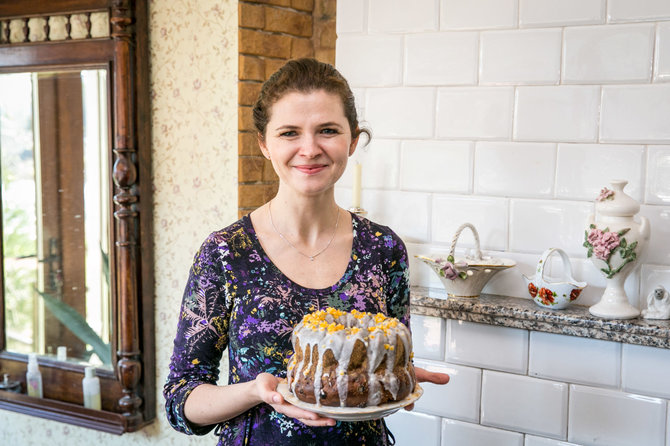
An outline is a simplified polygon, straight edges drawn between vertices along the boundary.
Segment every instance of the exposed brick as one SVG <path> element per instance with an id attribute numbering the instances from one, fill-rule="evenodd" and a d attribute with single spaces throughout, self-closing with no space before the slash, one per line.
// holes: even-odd
<path id="1" fill-rule="evenodd" d="M 272 5 L 277 6 L 290 7 L 291 3 L 291 0 L 246 0 L 252 3 L 258 3 L 266 5 Z"/>
<path id="2" fill-rule="evenodd" d="M 240 105 L 249 105 L 253 106 L 257 99 L 263 83 L 257 82 L 242 81 L 238 83 L 238 97 Z"/>
<path id="3" fill-rule="evenodd" d="M 239 71 L 238 75 L 240 80 L 246 80 L 265 81 L 265 64 L 263 60 L 255 56 L 251 56 L 239 55 Z"/>
<path id="4" fill-rule="evenodd" d="M 313 13 L 314 17 L 316 17 L 320 19 L 324 18 L 331 19 L 335 20 L 336 16 L 336 0 L 315 0 L 314 8 Z"/>
<path id="5" fill-rule="evenodd" d="M 242 131 L 246 131 L 253 132 L 255 129 L 253 122 L 253 115 L 251 106 L 238 106 L 238 130 Z"/>
<path id="6" fill-rule="evenodd" d="M 239 184 L 238 206 L 244 208 L 261 206 L 275 196 L 278 188 L 278 183 L 274 183 L 270 184 Z"/>
<path id="7" fill-rule="evenodd" d="M 265 161 L 266 159 L 261 156 L 256 156 L 252 157 L 240 157 L 238 164 L 238 179 L 239 183 L 246 183 L 263 181 Z"/>
<path id="8" fill-rule="evenodd" d="M 272 165 L 271 161 L 265 158 L 264 159 L 265 161 L 263 167 L 262 180 L 266 182 L 274 181 L 278 181 L 278 177 Z"/>
<path id="9" fill-rule="evenodd" d="M 272 57 L 286 58 L 290 57 L 291 51 L 291 36 L 264 33 L 247 29 L 239 29 L 239 40 L 238 44 L 240 53 Z"/>
<path id="10" fill-rule="evenodd" d="M 311 39 L 299 38 L 292 38 L 291 45 L 291 58 L 309 57 L 313 57 L 314 53 L 314 47 Z"/>
<path id="11" fill-rule="evenodd" d="M 280 32 L 303 37 L 310 37 L 312 34 L 312 16 L 302 13 L 275 8 L 265 8 L 265 31 Z"/>
<path id="12" fill-rule="evenodd" d="M 322 62 L 328 63 L 334 66 L 335 62 L 335 49 L 323 48 L 325 49 L 319 49 L 315 50 L 314 58 Z"/>
<path id="13" fill-rule="evenodd" d="M 238 132 L 238 154 L 241 156 L 257 156 L 262 155 L 258 143 L 255 132 Z"/>
<path id="14" fill-rule="evenodd" d="M 284 65 L 287 61 L 287 60 L 272 59 L 268 59 L 264 62 L 266 62 L 265 67 L 266 71 L 265 72 L 265 77 L 268 78 L 276 71 Z"/>
<path id="15" fill-rule="evenodd" d="M 292 0 L 291 3 L 291 7 L 295 9 L 306 11 L 311 13 L 313 11 L 314 5 L 314 0 Z"/>
<path id="16" fill-rule="evenodd" d="M 265 17 L 264 6 L 252 4 L 244 2 L 240 2 L 238 8 L 238 13 L 239 17 L 238 21 L 240 27 L 255 28 L 262 29 L 265 25 Z"/>
<path id="17" fill-rule="evenodd" d="M 336 38 L 337 38 L 336 31 L 336 26 L 335 21 L 327 21 L 319 24 L 319 30 L 318 45 L 322 48 L 335 48 Z"/>

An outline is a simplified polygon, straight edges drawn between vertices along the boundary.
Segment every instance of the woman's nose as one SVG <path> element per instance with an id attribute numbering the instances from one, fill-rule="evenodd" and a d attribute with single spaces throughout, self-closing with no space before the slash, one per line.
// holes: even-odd
<path id="1" fill-rule="evenodd" d="M 322 151 L 318 141 L 316 137 L 309 135 L 305 135 L 301 140 L 300 153 L 301 155 L 309 158 L 313 158 L 319 155 Z"/>

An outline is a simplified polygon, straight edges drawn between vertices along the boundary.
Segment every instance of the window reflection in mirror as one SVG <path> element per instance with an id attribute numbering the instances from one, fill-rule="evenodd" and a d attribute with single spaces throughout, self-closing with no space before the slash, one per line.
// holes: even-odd
<path id="1" fill-rule="evenodd" d="M 7 350 L 19 353 L 36 353 L 57 357 L 58 347 L 65 347 L 67 360 L 111 368 L 110 326 L 111 322 L 110 287 L 110 204 L 107 75 L 105 70 L 68 71 L 0 74 L 0 170 L 2 178 L 2 226 L 3 289 L 5 305 L 5 342 Z"/>

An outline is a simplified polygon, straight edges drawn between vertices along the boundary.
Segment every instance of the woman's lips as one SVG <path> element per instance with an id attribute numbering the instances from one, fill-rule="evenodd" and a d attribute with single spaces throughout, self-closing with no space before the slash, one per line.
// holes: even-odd
<path id="1" fill-rule="evenodd" d="M 304 173 L 310 175 L 318 173 L 322 171 L 327 166 L 323 165 L 298 165 L 300 166 L 295 166 L 295 168 Z"/>

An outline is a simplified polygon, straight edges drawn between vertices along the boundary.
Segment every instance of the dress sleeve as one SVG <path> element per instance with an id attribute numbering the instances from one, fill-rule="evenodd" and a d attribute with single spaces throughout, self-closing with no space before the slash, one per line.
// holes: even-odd
<path id="1" fill-rule="evenodd" d="M 189 422 L 184 415 L 184 405 L 193 388 L 205 383 L 216 384 L 219 376 L 219 366 L 222 355 L 228 344 L 228 332 L 230 309 L 227 287 L 226 288 L 228 267 L 226 260 L 227 245 L 216 242 L 211 236 L 203 244 L 195 257 L 184 292 L 168 377 L 163 391 L 167 418 L 173 428 L 187 434 L 203 435 L 212 430 L 214 426 L 197 426 Z"/>
<path id="2" fill-rule="evenodd" d="M 387 296 L 387 308 L 389 315 L 396 318 L 409 327 L 410 315 L 410 300 L 409 271 L 408 254 L 404 243 L 396 234 L 392 234 L 390 243 L 392 251 L 390 257 L 388 265 L 389 288 Z"/>

